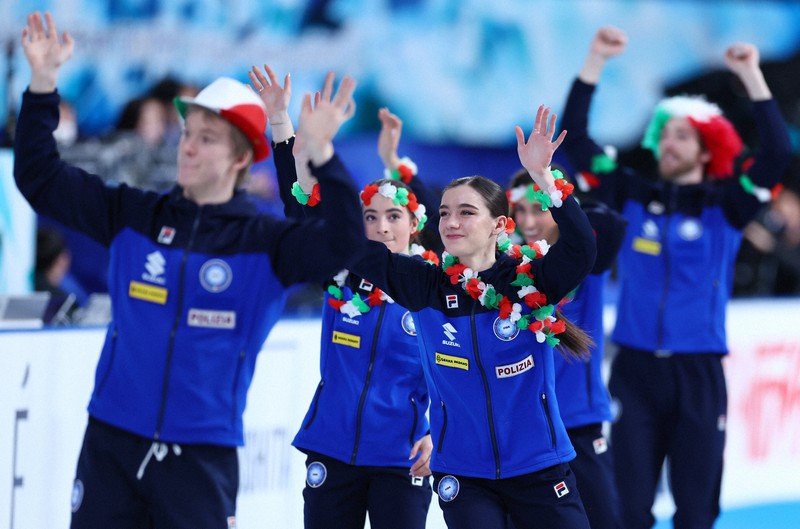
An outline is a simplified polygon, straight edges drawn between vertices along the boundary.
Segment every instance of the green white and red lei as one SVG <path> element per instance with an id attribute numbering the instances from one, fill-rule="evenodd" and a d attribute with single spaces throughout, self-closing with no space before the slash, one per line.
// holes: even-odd
<path id="1" fill-rule="evenodd" d="M 545 193 L 536 183 L 516 187 L 509 190 L 507 195 L 509 201 L 512 206 L 518 202 L 523 198 L 527 198 L 530 203 L 538 203 L 542 206 L 542 211 L 547 211 L 549 207 L 559 208 L 565 199 L 574 191 L 574 186 L 567 181 L 560 170 L 556 169 L 551 171 L 554 178 L 554 184 L 548 187 Z"/>
<path id="2" fill-rule="evenodd" d="M 368 313 L 372 307 L 378 306 L 385 301 L 389 303 L 394 303 L 393 299 L 377 287 L 373 287 L 372 291 L 364 300 L 360 295 L 356 293 L 348 300 L 344 300 L 343 287 L 349 274 L 348 270 L 344 269 L 333 277 L 334 284 L 329 286 L 327 291 L 330 296 L 327 301 L 334 309 L 352 318 L 362 314 Z M 431 250 L 427 250 L 419 244 L 413 243 L 409 251 L 411 255 L 419 255 L 430 264 L 435 265 L 439 265 L 439 259 L 435 252 Z"/>
<path id="3" fill-rule="evenodd" d="M 498 310 L 500 319 L 510 319 L 519 329 L 534 332 L 539 343 L 545 342 L 552 347 L 557 346 L 561 341 L 555 336 L 565 331 L 565 323 L 555 317 L 555 306 L 549 303 L 545 295 L 534 286 L 534 280 L 531 270 L 531 261 L 543 257 L 549 249 L 549 244 L 544 240 L 533 243 L 511 246 L 506 253 L 519 261 L 516 270 L 516 279 L 509 284 L 520 288 L 515 293 L 522 303 L 514 303 L 505 295 L 497 291 L 493 285 L 484 282 L 475 271 L 459 262 L 457 258 L 444 251 L 442 267 L 453 285 L 460 283 L 468 295 L 479 302 L 484 307 Z M 514 230 L 512 221 L 510 231 Z"/>
<path id="4" fill-rule="evenodd" d="M 374 195 L 379 194 L 390 200 L 396 205 L 404 206 L 408 208 L 416 218 L 418 222 L 415 234 L 422 230 L 427 220 L 425 205 L 419 203 L 415 194 L 406 188 L 396 186 L 389 182 L 379 185 L 371 184 L 366 185 L 360 195 L 362 202 L 365 206 L 369 206 Z"/>

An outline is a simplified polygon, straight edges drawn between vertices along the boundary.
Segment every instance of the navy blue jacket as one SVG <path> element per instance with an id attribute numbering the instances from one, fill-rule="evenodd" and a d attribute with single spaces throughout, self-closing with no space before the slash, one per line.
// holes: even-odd
<path id="1" fill-rule="evenodd" d="M 595 342 L 590 355 L 585 361 L 567 360 L 560 354 L 555 355 L 556 392 L 564 425 L 569 429 L 612 420 L 610 397 L 602 374 L 605 344 L 605 332 L 603 324 L 604 289 L 609 273 L 625 235 L 625 223 L 621 216 L 603 205 L 583 200 L 582 206 L 596 235 L 597 255 L 593 269 L 577 289 L 572 300 L 561 307 L 561 311 L 570 321 L 584 330 Z"/>
<path id="2" fill-rule="evenodd" d="M 58 94 L 24 93 L 15 140 L 15 177 L 17 186 L 35 210 L 85 234 L 109 248 L 109 291 L 112 301 L 113 314 L 97 368 L 89 412 L 94 418 L 141 436 L 171 442 L 235 446 L 243 443 L 242 415 L 257 356 L 268 333 L 280 315 L 287 285 L 304 281 L 322 281 L 346 264 L 345 256 L 358 252 L 363 245 L 363 226 L 352 180 L 336 157 L 314 171 L 325 193 L 332 198 L 317 220 L 285 221 L 255 213 L 255 207 L 240 190 L 225 204 L 200 206 L 184 198 L 179 187 L 164 195 L 124 186 L 107 187 L 99 178 L 61 162 L 52 133 L 58 123 Z"/>
<path id="3" fill-rule="evenodd" d="M 412 444 L 428 433 L 427 411 L 429 403 L 413 321 L 408 310 L 396 303 L 385 302 L 364 314 L 349 316 L 333 308 L 328 302 L 333 297 L 326 292 L 323 307 L 320 347 L 320 381 L 302 424 L 292 444 L 300 450 L 317 452 L 353 465 L 407 467 Z M 296 173 L 292 151 L 293 139 L 273 145 L 280 191 L 287 216 L 317 215 L 317 207 L 303 209 L 290 192 Z M 373 284 L 349 273 L 342 288 L 344 301 L 350 300 L 357 293 L 363 301 L 374 289 Z M 331 199 L 326 196 L 320 204 Z"/>
<path id="4" fill-rule="evenodd" d="M 740 185 L 738 175 L 728 180 L 690 185 L 678 185 L 662 180 L 653 182 L 624 168 L 618 168 L 611 172 L 597 175 L 601 180 L 597 193 L 628 220 L 628 229 L 618 258 L 620 290 L 616 324 L 612 339 L 619 344 L 641 350 L 675 353 L 728 353 L 725 332 L 725 309 L 731 293 L 734 266 L 743 228 L 764 206 Z M 770 189 L 780 180 L 791 152 L 784 124 L 775 100 L 753 103 L 760 148 L 747 174 L 756 185 Z M 562 146 L 576 171 L 590 171 L 593 157 L 603 151 L 588 135 L 588 113 L 595 86 L 575 80 L 562 119 L 562 125 L 569 132 Z"/>
<path id="5" fill-rule="evenodd" d="M 576 455 L 561 420 L 554 386 L 553 349 L 544 343 L 538 343 L 534 334 L 527 330 L 514 333 L 515 326 L 499 319 L 497 311 L 487 309 L 468 295 L 460 285 L 453 285 L 443 269 L 406 256 L 390 253 L 382 243 L 369 242 L 363 259 L 350 268 L 371 281 L 412 312 L 423 359 L 423 366 L 431 399 L 430 418 L 434 449 L 430 468 L 438 472 L 492 479 L 501 479 L 529 473 L 570 460 Z M 561 238 L 545 257 L 531 262 L 535 286 L 551 300 L 559 300 L 581 282 L 592 267 L 595 257 L 595 239 L 588 221 L 575 200 L 570 197 L 553 214 L 561 231 Z M 517 260 L 499 253 L 492 268 L 480 272 L 481 278 L 514 301 L 518 301 L 517 288 L 509 284 L 516 279 Z"/>

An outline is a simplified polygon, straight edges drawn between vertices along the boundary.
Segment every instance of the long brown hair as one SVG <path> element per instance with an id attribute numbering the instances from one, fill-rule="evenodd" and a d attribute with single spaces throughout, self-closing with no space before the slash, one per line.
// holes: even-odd
<path id="1" fill-rule="evenodd" d="M 463 185 L 467 185 L 479 193 L 483 199 L 492 217 L 507 216 L 511 214 L 507 196 L 502 187 L 495 182 L 483 176 L 469 176 L 456 179 L 445 187 L 444 191 Z M 560 309 L 556 308 L 555 314 L 557 318 L 565 323 L 565 331 L 557 336 L 561 342 L 556 347 L 567 360 L 577 359 L 582 360 L 589 358 L 591 349 L 595 344 L 594 340 L 582 329 L 570 321 L 561 313 Z"/>

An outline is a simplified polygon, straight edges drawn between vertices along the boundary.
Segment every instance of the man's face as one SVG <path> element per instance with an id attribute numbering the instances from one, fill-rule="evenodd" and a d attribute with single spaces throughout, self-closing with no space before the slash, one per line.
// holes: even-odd
<path id="1" fill-rule="evenodd" d="M 662 128 L 659 143 L 659 171 L 663 179 L 674 181 L 691 174 L 699 175 L 699 178 L 694 178 L 692 183 L 698 183 L 702 181 L 703 169 L 710 157 L 709 153 L 703 147 L 700 138 L 699 133 L 691 124 L 687 118 L 671 118 Z"/>
<path id="2" fill-rule="evenodd" d="M 190 109 L 187 113 L 178 149 L 178 172 L 177 181 L 183 188 L 186 197 L 199 203 L 220 203 L 228 200 L 233 192 L 237 171 L 247 164 L 247 157 L 237 159 L 234 154 L 231 125 L 224 119 L 207 112 Z"/>

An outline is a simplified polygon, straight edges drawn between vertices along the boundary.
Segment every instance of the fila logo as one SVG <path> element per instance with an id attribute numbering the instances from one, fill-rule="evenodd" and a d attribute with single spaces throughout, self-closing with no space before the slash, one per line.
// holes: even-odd
<path id="1" fill-rule="evenodd" d="M 558 498 L 560 498 L 568 494 L 569 490 L 565 482 L 562 481 L 554 486 L 554 489 L 556 494 Z"/>
<path id="2" fill-rule="evenodd" d="M 412 476 L 411 478 L 411 482 L 412 486 L 423 486 L 424 480 L 424 478 L 420 476 Z"/>
<path id="3" fill-rule="evenodd" d="M 446 308 L 451 309 L 458 308 L 458 296 L 454 294 L 450 295 L 445 296 L 446 304 Z"/>
<path id="4" fill-rule="evenodd" d="M 373 291 L 373 284 L 362 278 L 359 287 L 359 289 L 369 292 Z"/>
<path id="5" fill-rule="evenodd" d="M 165 284 L 165 278 L 161 276 L 165 273 L 165 268 L 166 260 L 159 250 L 147 255 L 147 260 L 145 264 L 146 273 L 142 275 L 142 278 L 148 281 L 159 284 Z"/>
<path id="6" fill-rule="evenodd" d="M 166 245 L 170 245 L 173 241 L 176 232 L 175 228 L 169 227 L 164 225 L 161 229 L 156 242 Z"/>

